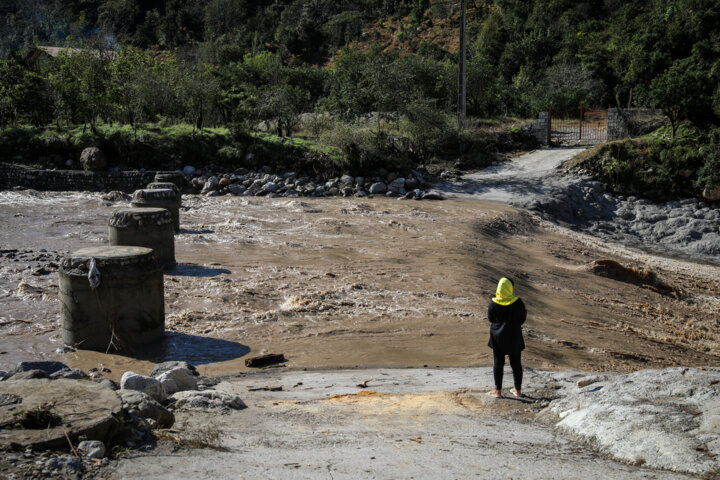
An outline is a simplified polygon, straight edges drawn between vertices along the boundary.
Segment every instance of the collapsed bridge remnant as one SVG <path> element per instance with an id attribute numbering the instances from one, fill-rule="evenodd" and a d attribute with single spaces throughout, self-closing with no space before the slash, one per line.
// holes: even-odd
<path id="1" fill-rule="evenodd" d="M 172 215 L 166 208 L 126 208 L 114 212 L 113 216 L 109 225 L 109 242 L 111 246 L 134 246 L 150 248 L 154 250 L 158 260 L 163 267 L 170 268 L 176 265 L 174 239 L 174 227 Z"/>
<path id="2" fill-rule="evenodd" d="M 60 266 L 60 293 L 63 342 L 83 349 L 104 350 L 114 349 L 126 350 L 162 339 L 165 333 L 163 271 L 152 249 L 134 246 L 107 246 L 80 249 L 64 257 Z"/>

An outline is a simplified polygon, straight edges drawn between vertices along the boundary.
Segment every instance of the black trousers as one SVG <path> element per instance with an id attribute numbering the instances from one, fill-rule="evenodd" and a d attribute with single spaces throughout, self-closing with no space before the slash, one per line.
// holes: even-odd
<path id="1" fill-rule="evenodd" d="M 493 350 L 493 372 L 496 389 L 500 390 L 502 388 L 503 372 L 505 361 L 505 354 L 498 353 L 497 350 Z M 514 386 L 517 390 L 521 390 L 522 386 L 522 382 L 523 370 L 521 362 L 521 353 L 515 354 L 508 354 L 513 374 Z"/>

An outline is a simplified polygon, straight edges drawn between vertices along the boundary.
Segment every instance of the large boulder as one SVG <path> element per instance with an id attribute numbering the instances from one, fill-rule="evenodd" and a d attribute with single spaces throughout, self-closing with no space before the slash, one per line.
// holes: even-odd
<path id="1" fill-rule="evenodd" d="M 716 382 L 720 375 L 720 368 L 712 367 L 694 368 L 676 367 L 657 370 L 642 370 L 626 375 L 610 373 L 590 375 L 573 372 L 558 372 L 551 375 L 561 388 L 563 395 L 552 402 L 545 414 L 552 414 L 557 428 L 580 438 L 593 445 L 601 452 L 630 463 L 642 464 L 647 467 L 701 475 L 717 473 L 718 464 L 716 459 L 720 457 L 720 389 Z"/>
<path id="2" fill-rule="evenodd" d="M 135 390 L 121 390 L 118 392 L 122 401 L 124 410 L 132 417 L 137 416 L 154 421 L 159 426 L 165 428 L 169 428 L 174 424 L 175 418 L 172 412 L 146 394 Z"/>
<path id="3" fill-rule="evenodd" d="M 164 402 L 166 398 L 165 392 L 160 382 L 156 378 L 144 376 L 131 371 L 129 371 L 124 373 L 121 379 L 121 390 L 132 390 L 141 392 L 146 394 L 158 402 Z"/>
<path id="4" fill-rule="evenodd" d="M 107 169 L 107 161 L 103 152 L 98 147 L 88 147 L 83 150 L 80 157 L 80 162 L 84 170 L 91 171 L 101 171 Z"/>
<path id="5" fill-rule="evenodd" d="M 709 186 L 704 189 L 702 193 L 703 198 L 708 201 L 715 201 L 720 200 L 720 185 L 715 186 Z"/>

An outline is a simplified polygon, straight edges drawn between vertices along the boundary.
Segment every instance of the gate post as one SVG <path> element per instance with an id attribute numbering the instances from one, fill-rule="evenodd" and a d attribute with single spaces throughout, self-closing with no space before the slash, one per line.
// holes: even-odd
<path id="1" fill-rule="evenodd" d="M 551 134 L 552 114 L 552 109 L 551 105 L 548 109 L 547 133 L 547 143 L 549 147 L 551 144 Z"/>
<path id="2" fill-rule="evenodd" d="M 582 104 L 580 107 L 579 132 L 579 140 L 582 140 L 583 119 L 584 109 L 584 108 Z"/>

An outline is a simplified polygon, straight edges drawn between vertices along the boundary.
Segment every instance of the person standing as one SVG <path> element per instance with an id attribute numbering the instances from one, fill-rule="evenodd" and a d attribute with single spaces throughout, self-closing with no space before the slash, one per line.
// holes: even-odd
<path id="1" fill-rule="evenodd" d="M 490 337 L 488 345 L 493 351 L 493 370 L 495 385 L 495 389 L 487 393 L 492 396 L 498 398 L 502 397 L 502 385 L 505 356 L 509 357 L 514 379 L 514 387 L 510 391 L 516 396 L 521 396 L 523 370 L 521 362 L 521 353 L 525 346 L 521 325 L 526 321 L 527 312 L 523 300 L 513 295 L 513 282 L 508 278 L 504 277 L 499 280 L 495 296 L 491 301 L 488 308 L 488 319 L 491 324 L 490 329 Z"/>

